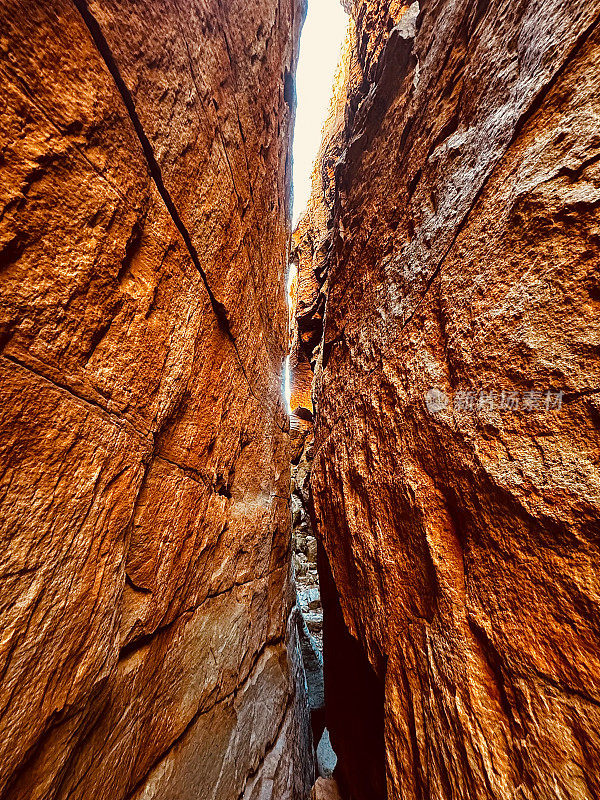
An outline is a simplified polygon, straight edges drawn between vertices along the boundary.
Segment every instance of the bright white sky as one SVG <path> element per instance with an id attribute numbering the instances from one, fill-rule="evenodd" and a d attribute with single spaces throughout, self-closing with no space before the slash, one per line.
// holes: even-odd
<path id="1" fill-rule="evenodd" d="M 310 197 L 312 167 L 321 141 L 322 126 L 326 119 L 332 94 L 334 79 L 349 19 L 341 6 L 340 0 L 309 0 L 308 13 L 302 33 L 297 78 L 297 112 L 293 153 L 294 161 L 293 186 L 294 190 L 294 202 L 293 217 L 295 226 Z"/>

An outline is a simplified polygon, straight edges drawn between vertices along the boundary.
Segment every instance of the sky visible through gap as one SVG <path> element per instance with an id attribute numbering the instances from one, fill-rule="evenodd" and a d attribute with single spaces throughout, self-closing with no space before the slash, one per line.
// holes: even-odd
<path id="1" fill-rule="evenodd" d="M 293 183 L 294 192 L 293 223 L 295 227 L 306 205 L 310 194 L 312 168 L 321 140 L 322 127 L 327 117 L 333 88 L 334 79 L 348 23 L 348 16 L 344 11 L 339 0 L 309 0 L 307 17 L 302 32 L 297 77 L 297 108 L 293 155 L 294 160 Z"/>

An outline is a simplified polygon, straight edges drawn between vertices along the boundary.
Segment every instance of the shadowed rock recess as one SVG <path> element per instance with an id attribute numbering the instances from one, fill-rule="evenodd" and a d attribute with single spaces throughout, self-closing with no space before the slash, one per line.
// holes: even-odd
<path id="1" fill-rule="evenodd" d="M 0 572 L 0 797 L 7 800 L 205 800 L 305 800 L 314 779 L 310 723 L 296 631 L 295 595 L 290 575 L 289 426 L 281 396 L 281 378 L 288 337 L 285 278 L 289 235 L 290 137 L 293 118 L 293 80 L 302 10 L 297 0 L 29 0 L 0 2 L 0 209 L 0 445 L 2 506 Z"/>
<path id="2" fill-rule="evenodd" d="M 336 776 L 352 800 L 596 799 L 600 797 L 600 4 L 597 0 L 426 0 L 411 4 L 354 0 L 350 9 L 353 21 L 306 215 L 295 234 L 293 257 L 299 266 L 294 353 L 300 394 L 305 393 L 307 368 L 313 371 L 314 438 L 310 481 L 323 606 L 326 721 L 339 760 Z"/>

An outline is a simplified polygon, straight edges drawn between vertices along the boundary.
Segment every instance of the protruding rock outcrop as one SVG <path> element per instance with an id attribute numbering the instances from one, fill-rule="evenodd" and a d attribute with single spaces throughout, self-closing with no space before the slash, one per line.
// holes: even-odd
<path id="1" fill-rule="evenodd" d="M 297 330 L 314 370 L 315 438 L 311 478 L 325 616 L 325 682 L 328 722 L 341 773 L 354 800 L 560 798 L 571 800 L 600 797 L 600 530 L 599 211 L 600 205 L 600 2 L 586 0 L 507 3 L 465 0 L 403 4 L 357 0 L 351 5 L 356 31 L 350 55 L 342 130 L 325 146 L 308 217 L 300 226 L 299 287 L 307 287 Z"/>
<path id="2" fill-rule="evenodd" d="M 295 0 L 128 2 L 124 0 L 6 0 L 0 6 L 1 106 L 0 326 L 1 344 L 0 452 L 2 476 L 0 797 L 9 800 L 195 800 L 200 797 L 216 800 L 305 800 L 313 780 L 309 722 L 299 669 L 290 573 L 289 438 L 280 387 L 287 332 L 284 278 L 289 230 L 290 137 L 296 52 L 301 10 Z"/>

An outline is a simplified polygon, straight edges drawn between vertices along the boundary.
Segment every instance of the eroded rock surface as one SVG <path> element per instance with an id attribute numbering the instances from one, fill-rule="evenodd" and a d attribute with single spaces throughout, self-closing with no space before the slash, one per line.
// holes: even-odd
<path id="1" fill-rule="evenodd" d="M 600 797 L 600 436 L 600 226 L 600 2 L 587 0 L 510 3 L 463 0 L 401 4 L 354 0 L 355 35 L 349 59 L 343 130 L 332 142 L 336 166 L 322 170 L 301 235 L 299 286 L 308 287 L 298 323 L 315 376 L 315 441 L 311 475 L 325 621 L 325 682 L 329 729 L 349 795 L 357 800 L 384 798 L 547 798 L 590 799 Z"/>
<path id="2" fill-rule="evenodd" d="M 339 788 L 334 780 L 330 778 L 326 779 L 320 777 L 313 788 L 311 796 L 311 800 L 340 800 Z"/>
<path id="3" fill-rule="evenodd" d="M 289 439 L 280 388 L 288 325 L 283 280 L 289 231 L 289 141 L 293 111 L 293 78 L 301 10 L 294 0 L 130 2 L 126 0 L 0 3 L 0 50 L 3 96 L 0 111 L 0 341 L 0 452 L 2 475 L 0 797 L 12 800 L 122 798 L 304 799 L 312 782 L 312 754 L 292 607 L 296 601 L 290 582 Z"/>

